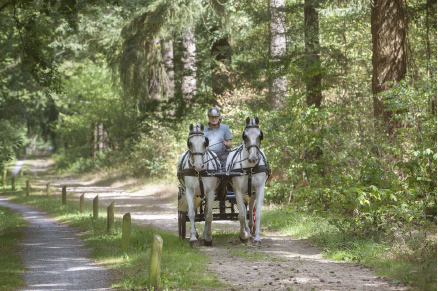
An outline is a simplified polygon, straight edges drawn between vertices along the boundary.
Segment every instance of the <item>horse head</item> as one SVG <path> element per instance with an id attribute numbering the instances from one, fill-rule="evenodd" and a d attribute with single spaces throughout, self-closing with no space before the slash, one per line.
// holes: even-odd
<path id="1" fill-rule="evenodd" d="M 187 140 L 187 146 L 190 153 L 190 157 L 189 162 L 191 167 L 197 172 L 201 171 L 204 164 L 204 156 L 206 152 L 206 148 L 208 147 L 209 142 L 208 138 L 204 136 L 204 124 L 190 124 L 189 129 L 189 136 Z"/>
<path id="2" fill-rule="evenodd" d="M 263 133 L 261 129 L 260 131 L 259 124 L 259 117 L 251 118 L 248 117 L 246 120 L 246 126 L 243 132 L 242 137 L 245 147 L 249 154 L 248 161 L 251 165 L 255 165 L 259 162 L 261 157 L 260 152 L 261 141 L 263 140 Z"/>

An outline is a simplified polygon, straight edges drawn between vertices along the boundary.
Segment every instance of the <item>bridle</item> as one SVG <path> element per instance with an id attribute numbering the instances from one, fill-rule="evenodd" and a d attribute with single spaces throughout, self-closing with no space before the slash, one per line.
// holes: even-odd
<path id="1" fill-rule="evenodd" d="M 205 164 L 205 162 L 204 158 L 206 154 L 207 150 L 207 145 L 208 147 L 209 142 L 208 138 L 203 135 L 205 134 L 201 133 L 190 133 L 188 139 L 187 138 L 187 143 L 189 154 L 188 163 L 189 161 L 189 167 L 193 169 L 194 168 L 193 161 L 193 157 L 197 155 L 200 155 L 202 160 L 202 164 Z M 190 144 L 192 143 L 189 141 L 189 139 L 195 136 L 200 136 L 205 137 L 204 145 L 204 146 L 206 150 L 203 152 L 192 152 Z"/>
<path id="2" fill-rule="evenodd" d="M 244 130 L 242 134 L 242 138 L 244 142 L 244 145 L 247 151 L 249 151 L 250 148 L 254 147 L 257 149 L 258 153 L 261 153 L 260 146 L 263 139 L 263 131 L 261 130 L 260 129 L 258 125 L 247 125 Z M 260 143 L 258 144 L 252 144 L 248 146 L 246 143 L 246 139 L 247 137 L 245 131 L 251 128 L 255 128 L 259 129 L 260 133 L 259 135 Z"/>

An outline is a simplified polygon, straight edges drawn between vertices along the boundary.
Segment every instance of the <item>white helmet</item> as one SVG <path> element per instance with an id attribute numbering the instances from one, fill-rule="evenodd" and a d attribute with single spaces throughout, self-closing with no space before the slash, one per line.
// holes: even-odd
<path id="1" fill-rule="evenodd" d="M 216 117 L 220 117 L 220 113 L 219 109 L 218 109 L 215 107 L 211 107 L 208 111 L 208 116 L 211 117 L 209 116 Z"/>

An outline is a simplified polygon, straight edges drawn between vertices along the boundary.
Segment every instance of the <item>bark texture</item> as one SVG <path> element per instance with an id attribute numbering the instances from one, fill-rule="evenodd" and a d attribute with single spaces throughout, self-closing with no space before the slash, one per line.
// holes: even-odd
<path id="1" fill-rule="evenodd" d="M 322 79 L 320 58 L 319 51 L 320 46 L 319 37 L 319 16 L 317 10 L 318 1 L 312 0 L 305 0 L 304 12 L 305 32 L 305 36 L 306 64 L 305 76 L 306 88 L 306 102 L 309 107 L 313 105 L 318 108 L 320 107 L 322 100 Z"/>
<path id="2" fill-rule="evenodd" d="M 286 53 L 285 17 L 285 14 L 283 10 L 285 5 L 285 0 L 269 0 L 269 9 L 271 21 L 270 24 L 270 45 L 269 49 L 271 60 L 271 64 L 273 68 L 269 81 L 269 87 L 268 102 L 276 108 L 281 107 L 283 103 L 284 96 L 287 90 L 286 76 L 282 76 L 282 68 L 285 67 L 280 64 L 282 58 Z"/>
<path id="3" fill-rule="evenodd" d="M 196 87 L 197 83 L 196 76 L 196 49 L 195 36 L 194 29 L 188 29 L 183 38 L 182 43 L 184 51 L 182 60 L 183 64 L 183 70 L 182 83 L 181 88 L 183 97 L 186 101 L 194 98 L 196 94 Z"/>
<path id="4" fill-rule="evenodd" d="M 392 134 L 397 124 L 392 118 L 392 112 L 385 108 L 383 97 L 378 94 L 389 89 L 405 77 L 407 60 L 406 35 L 403 6 L 403 0 L 373 0 L 371 3 L 371 26 L 373 49 L 372 63 L 373 67 L 372 85 L 374 117 L 376 118 L 376 126 L 380 129 L 382 124 L 384 129 L 387 133 Z"/>
<path id="5" fill-rule="evenodd" d="M 163 93 L 164 97 L 171 98 L 175 97 L 174 96 L 175 91 L 174 72 L 174 65 L 173 61 L 174 57 L 173 48 L 173 43 L 171 40 L 166 42 L 162 41 L 161 42 L 161 50 L 162 58 L 166 74 L 166 78 L 163 82 Z"/>

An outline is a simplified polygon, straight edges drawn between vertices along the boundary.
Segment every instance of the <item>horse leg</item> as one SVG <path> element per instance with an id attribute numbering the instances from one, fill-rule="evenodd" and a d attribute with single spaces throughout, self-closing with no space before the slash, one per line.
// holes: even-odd
<path id="1" fill-rule="evenodd" d="M 204 237 L 204 245 L 207 246 L 212 246 L 212 229 L 211 224 L 212 226 L 213 216 L 212 212 L 214 197 L 214 190 L 211 190 L 207 195 L 206 207 L 205 212 L 205 216 Z"/>
<path id="2" fill-rule="evenodd" d="M 254 206 L 256 198 L 256 195 L 252 194 L 254 195 L 251 195 L 248 206 L 249 208 L 249 219 L 248 224 L 251 235 L 254 236 L 255 231 L 254 228 Z"/>
<path id="3" fill-rule="evenodd" d="M 261 245 L 260 231 L 261 215 L 261 211 L 262 205 L 264 198 L 264 185 L 263 187 L 259 187 L 256 191 L 256 209 L 255 213 L 256 227 L 254 240 L 254 244 L 257 246 Z"/>
<path id="4" fill-rule="evenodd" d="M 197 246 L 197 241 L 195 225 L 195 221 L 194 198 L 193 192 L 188 189 L 186 189 L 186 196 L 188 207 L 188 215 L 190 222 L 190 244 L 193 248 Z"/>
<path id="5" fill-rule="evenodd" d="M 250 236 L 248 232 L 248 228 L 246 220 L 246 216 L 247 214 L 242 193 L 239 188 L 239 190 L 238 191 L 236 186 L 235 188 L 235 194 L 237 205 L 239 210 L 239 214 L 238 216 L 240 223 L 240 240 L 243 242 L 247 242 Z"/>

